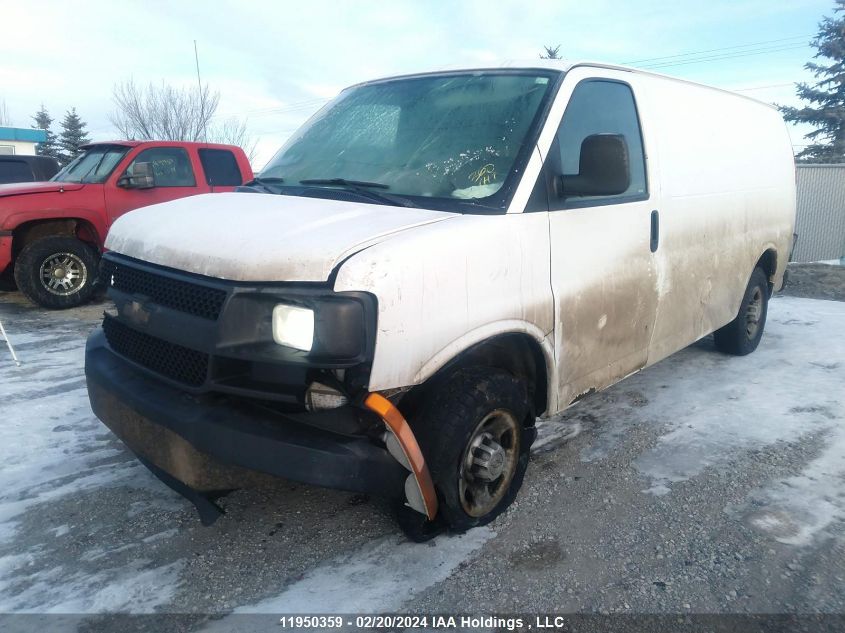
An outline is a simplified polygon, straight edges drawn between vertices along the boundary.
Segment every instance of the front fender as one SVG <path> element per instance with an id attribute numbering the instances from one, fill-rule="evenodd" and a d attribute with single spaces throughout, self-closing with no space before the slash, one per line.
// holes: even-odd
<path id="1" fill-rule="evenodd" d="M 489 340 L 495 337 L 507 334 L 527 334 L 539 345 L 542 352 L 548 375 L 552 375 L 554 366 L 554 352 L 552 332 L 544 332 L 534 324 L 518 320 L 506 320 L 486 324 L 470 331 L 447 345 L 426 361 L 414 377 L 413 384 L 420 384 L 426 381 L 452 360 L 456 358 L 474 346 Z"/>
<path id="2" fill-rule="evenodd" d="M 339 268 L 335 283 L 335 291 L 358 290 L 372 293 L 378 298 L 378 319 L 375 352 L 369 383 L 370 390 L 382 390 L 420 384 L 463 350 L 493 336 L 510 332 L 526 332 L 541 344 L 548 359 L 552 355 L 545 335 L 553 330 L 554 308 L 549 282 L 548 216 L 541 213 L 489 216 L 463 216 L 450 221 L 415 228 L 392 237 L 353 256 Z"/>
<path id="3" fill-rule="evenodd" d="M 83 189 L 60 192 L 40 193 L 6 197 L 3 201 L 3 210 L 0 228 L 7 231 L 13 231 L 30 222 L 72 219 L 85 222 L 95 231 L 98 244 L 102 245 L 108 227 L 105 218 L 103 191 L 101 185 L 86 185 Z"/>

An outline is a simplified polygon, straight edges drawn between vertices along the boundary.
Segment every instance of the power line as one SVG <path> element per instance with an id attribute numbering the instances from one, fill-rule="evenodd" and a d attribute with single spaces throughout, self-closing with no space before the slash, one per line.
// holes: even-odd
<path id="1" fill-rule="evenodd" d="M 278 106 L 248 110 L 244 111 L 227 113 L 215 114 L 213 118 L 236 116 L 249 116 L 247 117 L 258 116 L 256 117 L 301 111 L 315 108 L 325 104 L 330 99 L 319 98 L 289 104 L 282 106 Z"/>
<path id="2" fill-rule="evenodd" d="M 256 108 L 240 112 L 241 114 L 248 113 L 253 113 L 274 112 L 280 110 L 291 109 L 313 105 L 313 104 L 325 102 L 327 100 L 319 97 L 306 100 L 277 106 L 271 106 L 260 108 Z"/>
<path id="3" fill-rule="evenodd" d="M 730 54 L 711 56 L 688 60 L 675 62 L 664 63 L 641 66 L 645 69 L 650 69 L 665 68 L 699 63 L 713 61 L 718 61 L 783 51 L 791 50 L 795 50 L 808 47 L 802 43 L 801 45 L 792 45 L 747 51 Z"/>
<path id="4" fill-rule="evenodd" d="M 732 89 L 733 92 L 739 92 L 752 91 L 783 87 L 789 86 L 793 86 L 795 82 L 790 82 L 786 83 L 783 83 L 752 87 L 736 89 Z"/>
<path id="5" fill-rule="evenodd" d="M 627 62 L 624 62 L 625 65 L 630 65 L 677 58 L 728 50 L 732 50 L 781 42 L 812 37 L 812 35 L 801 35 L 777 39 L 737 45 L 725 47 L 689 52 L 659 57 L 650 58 Z"/>

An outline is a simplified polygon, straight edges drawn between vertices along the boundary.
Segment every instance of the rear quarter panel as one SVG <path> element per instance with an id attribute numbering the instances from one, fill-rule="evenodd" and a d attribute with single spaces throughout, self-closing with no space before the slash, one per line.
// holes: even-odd
<path id="1" fill-rule="evenodd" d="M 639 82 L 644 122 L 658 156 L 656 175 L 659 186 L 660 246 L 655 259 L 658 311 L 649 357 L 649 365 L 731 321 L 737 314 L 743 293 L 755 264 L 768 249 L 777 253 L 777 268 L 771 280 L 777 290 L 781 285 L 790 249 L 795 219 L 795 174 L 791 142 L 783 120 L 775 109 L 750 99 L 711 88 L 653 76 L 642 76 Z"/>

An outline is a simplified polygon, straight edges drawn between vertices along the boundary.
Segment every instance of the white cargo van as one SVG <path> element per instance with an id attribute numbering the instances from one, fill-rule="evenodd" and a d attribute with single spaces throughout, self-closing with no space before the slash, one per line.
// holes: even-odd
<path id="1" fill-rule="evenodd" d="M 156 474 L 195 503 L 205 523 L 220 514 L 214 497 L 268 475 L 335 488 L 372 492 L 395 500 L 402 526 L 417 539 L 446 526 L 459 530 L 486 523 L 510 505 L 523 479 L 537 416 L 549 416 L 713 332 L 718 350 L 743 355 L 755 350 L 763 333 L 768 298 L 781 286 L 792 239 L 795 210 L 795 179 L 790 139 L 776 109 L 740 95 L 631 69 L 592 63 L 534 62 L 518 66 L 438 72 L 377 80 L 349 87 L 300 128 L 251 184 L 236 193 L 196 196 L 135 211 L 117 219 L 108 237 L 102 273 L 116 308 L 90 338 L 85 365 L 93 410 Z"/>

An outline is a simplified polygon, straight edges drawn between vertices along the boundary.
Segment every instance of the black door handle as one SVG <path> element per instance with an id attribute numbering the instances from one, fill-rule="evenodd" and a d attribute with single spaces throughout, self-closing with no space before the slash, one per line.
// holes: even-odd
<path id="1" fill-rule="evenodd" d="M 650 245 L 650 249 L 652 253 L 656 252 L 659 244 L 659 214 L 657 210 L 653 210 L 651 213 L 651 224 Z"/>

